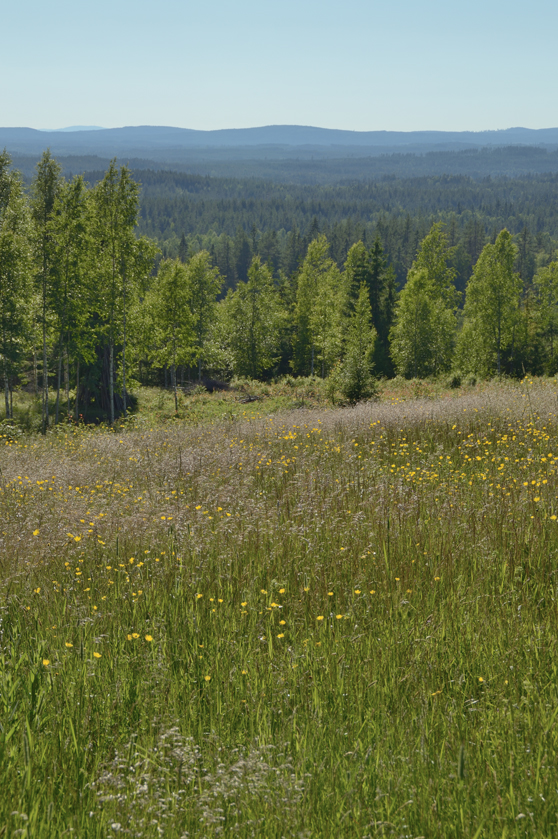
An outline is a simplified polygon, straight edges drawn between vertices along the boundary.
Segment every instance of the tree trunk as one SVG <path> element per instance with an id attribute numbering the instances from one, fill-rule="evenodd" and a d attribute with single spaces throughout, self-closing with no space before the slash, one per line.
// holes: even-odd
<path id="1" fill-rule="evenodd" d="M 127 416 L 126 382 L 126 278 L 124 273 L 123 281 L 123 343 L 122 366 L 122 372 L 123 382 L 122 387 L 123 409 L 124 418 Z"/>
<path id="2" fill-rule="evenodd" d="M 65 389 L 66 403 L 66 416 L 69 421 L 70 415 L 70 400 L 69 391 L 70 387 L 69 376 L 69 363 L 68 352 L 67 347 L 65 351 L 64 368 Z"/>
<path id="3" fill-rule="evenodd" d="M 8 374 L 6 365 L 5 364 L 4 371 L 5 398 L 5 411 L 6 419 L 10 419 L 10 395 Z"/>
<path id="4" fill-rule="evenodd" d="M 62 341 L 60 341 L 59 352 L 58 366 L 57 379 L 57 393 L 56 398 L 55 421 L 55 425 L 57 425 L 59 421 L 59 414 L 60 392 L 61 387 L 62 365 Z"/>
<path id="5" fill-rule="evenodd" d="M 79 381 L 80 363 L 78 358 L 76 365 L 76 385 L 75 408 L 75 421 L 78 422 L 79 420 L 79 389 L 80 385 Z"/>
<path id="6" fill-rule="evenodd" d="M 34 389 L 34 393 L 35 397 L 38 397 L 38 374 L 37 359 L 36 350 L 33 346 L 33 373 Z"/>
<path id="7" fill-rule="evenodd" d="M 175 410 L 176 415 L 178 412 L 177 389 L 177 385 L 176 368 L 174 362 L 171 366 L 171 380 L 174 394 Z"/>
<path id="8" fill-rule="evenodd" d="M 499 322 L 498 326 L 497 349 L 497 368 L 498 378 L 501 374 L 501 328 Z"/>
<path id="9" fill-rule="evenodd" d="M 49 425 L 49 410 L 48 401 L 49 397 L 48 384 L 47 349 L 46 344 L 46 308 L 43 304 L 43 426 L 42 430 L 44 435 Z"/>
<path id="10" fill-rule="evenodd" d="M 113 426 L 115 417 L 114 416 L 115 412 L 114 411 L 114 347 L 111 339 L 110 346 L 109 371 L 109 391 L 110 413 L 110 418 L 111 426 Z"/>

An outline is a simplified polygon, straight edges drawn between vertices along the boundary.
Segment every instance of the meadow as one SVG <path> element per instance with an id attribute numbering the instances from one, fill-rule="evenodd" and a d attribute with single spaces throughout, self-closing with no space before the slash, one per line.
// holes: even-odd
<path id="1" fill-rule="evenodd" d="M 244 405 L 215 394 L 181 420 L 170 419 L 166 405 L 110 428 L 67 425 L 41 436 L 0 429 L 0 837 L 46 837 L 424 837 L 548 837 L 558 835 L 558 578 L 558 384 L 553 380 L 495 383 L 415 398 L 412 391 L 385 391 L 380 400 L 352 408 L 303 407 L 267 412 L 264 400 Z"/>

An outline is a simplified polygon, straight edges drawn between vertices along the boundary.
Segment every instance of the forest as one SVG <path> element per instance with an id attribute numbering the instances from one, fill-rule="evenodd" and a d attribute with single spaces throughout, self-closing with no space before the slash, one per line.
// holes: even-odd
<path id="1" fill-rule="evenodd" d="M 11 417 L 14 388 L 26 388 L 42 402 L 42 430 L 67 418 L 113 421 L 133 408 L 133 389 L 138 383 L 164 385 L 174 389 L 212 377 L 225 382 L 235 377 L 319 376 L 327 381 L 332 396 L 353 403 L 374 394 L 374 377 L 399 375 L 409 378 L 448 375 L 454 378 L 557 372 L 558 272 L 555 250 L 557 175 L 475 180 L 461 175 L 303 186 L 145 170 L 136 174 L 112 160 L 106 171 L 64 178 L 61 166 L 47 150 L 27 184 L 4 151 L 0 156 L 0 347 L 6 419 Z"/>

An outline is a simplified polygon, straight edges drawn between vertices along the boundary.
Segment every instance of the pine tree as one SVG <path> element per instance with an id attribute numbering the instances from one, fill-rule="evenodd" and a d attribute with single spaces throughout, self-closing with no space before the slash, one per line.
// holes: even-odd
<path id="1" fill-rule="evenodd" d="M 375 393 L 376 389 L 372 376 L 374 343 L 376 338 L 376 333 L 372 321 L 372 314 L 369 299 L 369 289 L 366 283 L 362 282 L 360 286 L 357 298 L 348 325 L 345 353 L 341 373 L 341 390 L 346 399 L 353 404 L 362 399 L 369 398 Z"/>

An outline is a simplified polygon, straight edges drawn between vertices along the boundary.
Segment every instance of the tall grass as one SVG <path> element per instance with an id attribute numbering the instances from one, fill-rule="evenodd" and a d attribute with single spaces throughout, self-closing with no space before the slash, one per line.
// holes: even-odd
<path id="1" fill-rule="evenodd" d="M 306 411 L 192 427 L 179 422 L 159 427 L 67 430 L 46 436 L 1 439 L 0 830 L 7 836 L 76 836 L 455 837 L 552 836 L 558 834 L 557 552 L 558 548 L 557 395 L 553 384 L 524 382 L 446 399 L 382 403 L 342 410 Z"/>

